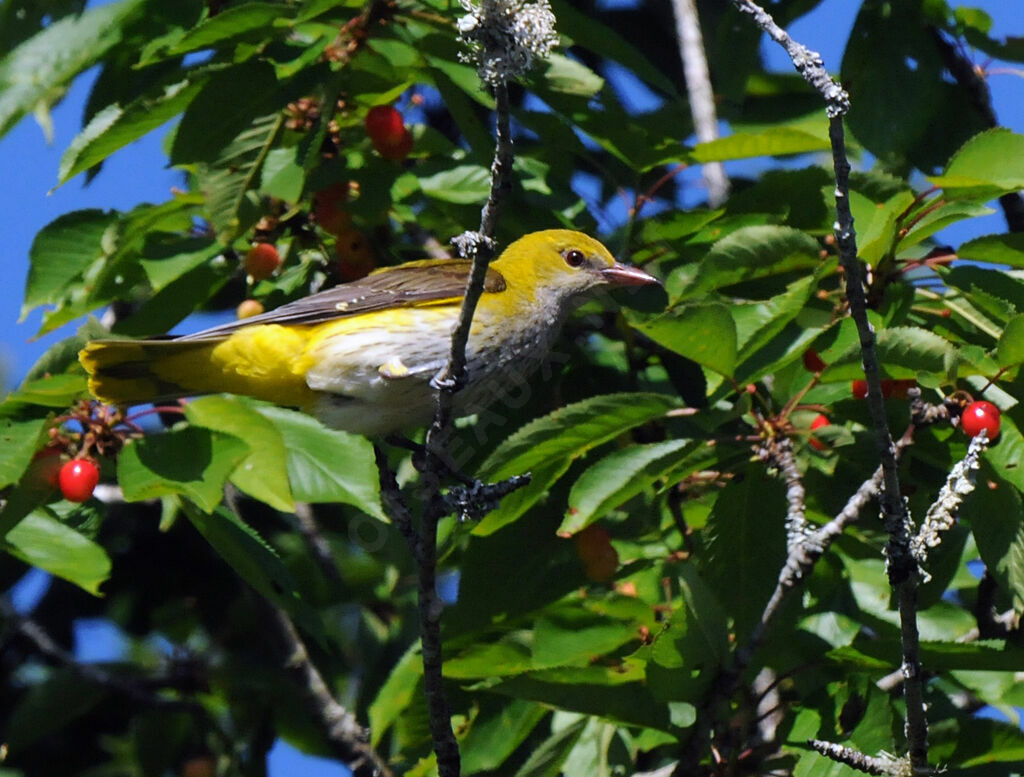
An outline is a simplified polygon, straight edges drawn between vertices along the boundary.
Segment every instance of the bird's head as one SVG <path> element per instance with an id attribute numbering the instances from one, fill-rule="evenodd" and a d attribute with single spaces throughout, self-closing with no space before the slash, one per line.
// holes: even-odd
<path id="1" fill-rule="evenodd" d="M 512 285 L 533 290 L 535 296 L 548 298 L 561 303 L 570 303 L 595 288 L 603 285 L 626 286 L 661 285 L 659 280 L 640 269 L 617 262 L 602 243 L 582 233 L 570 230 L 555 229 L 530 233 L 512 243 L 492 265 Z"/>

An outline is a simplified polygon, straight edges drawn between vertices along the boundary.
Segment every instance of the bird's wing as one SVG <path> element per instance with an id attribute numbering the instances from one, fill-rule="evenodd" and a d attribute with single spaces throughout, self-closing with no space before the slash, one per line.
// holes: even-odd
<path id="1" fill-rule="evenodd" d="M 295 301 L 268 312 L 176 338 L 180 340 L 201 340 L 224 337 L 246 327 L 270 324 L 301 325 L 315 324 L 343 317 L 392 308 L 455 302 L 463 298 L 471 265 L 468 260 L 423 260 L 381 270 L 361 279 Z M 489 267 L 485 281 L 484 292 L 497 293 L 506 289 L 505 278 L 497 271 Z"/>

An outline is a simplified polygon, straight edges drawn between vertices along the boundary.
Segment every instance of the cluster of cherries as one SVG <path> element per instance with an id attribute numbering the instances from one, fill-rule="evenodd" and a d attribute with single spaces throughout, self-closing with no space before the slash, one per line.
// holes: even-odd
<path id="1" fill-rule="evenodd" d="M 91 498 L 100 480 L 99 457 L 114 457 L 129 438 L 141 436 L 142 430 L 120 410 L 91 400 L 82 400 L 68 413 L 57 418 L 49 433 L 50 440 L 46 446 L 36 453 L 26 475 L 26 482 L 31 488 L 48 491 L 58 489 L 66 500 L 78 503 L 84 502 Z"/>
<path id="2" fill-rule="evenodd" d="M 76 458 L 64 461 L 62 457 L 62 450 L 58 447 L 48 446 L 37 454 L 32 464 L 32 476 L 35 481 L 53 489 L 59 488 L 63 497 L 69 501 L 79 503 L 87 501 L 92 495 L 99 481 L 100 475 L 99 468 L 91 458 Z"/>
<path id="3" fill-rule="evenodd" d="M 376 267 L 366 236 L 352 227 L 350 216 L 344 207 L 352 187 L 347 180 L 318 191 L 313 198 L 313 218 L 321 228 L 335 237 L 338 276 L 343 283 L 363 278 Z M 391 105 L 380 105 L 370 109 L 365 118 L 364 127 L 372 146 L 380 156 L 392 161 L 404 161 L 413 147 L 413 137 L 400 112 Z M 275 244 L 266 240 L 260 240 L 253 244 L 244 257 L 244 269 L 251 284 L 270 278 L 282 264 L 282 258 Z M 264 306 L 256 299 L 246 299 L 237 307 L 236 314 L 240 320 L 264 313 Z"/>
<path id="4" fill-rule="evenodd" d="M 972 400 L 963 407 L 960 418 L 960 425 L 965 434 L 972 438 L 985 431 L 989 441 L 994 439 L 999 435 L 1001 416 L 999 409 L 992 403 L 985 400 Z M 884 378 L 881 382 L 881 391 L 884 398 L 907 398 L 909 388 L 915 388 L 917 384 L 913 379 L 894 380 Z M 803 354 L 803 364 L 808 371 L 816 374 L 821 372 L 828 366 L 814 349 L 807 349 Z M 868 396 L 868 386 L 866 380 L 859 379 L 851 382 L 851 393 L 854 398 L 863 399 Z M 810 428 L 811 432 L 831 424 L 829 418 L 823 414 L 819 414 L 811 421 Z M 817 450 L 825 450 L 826 444 L 812 435 L 810 445 Z"/>

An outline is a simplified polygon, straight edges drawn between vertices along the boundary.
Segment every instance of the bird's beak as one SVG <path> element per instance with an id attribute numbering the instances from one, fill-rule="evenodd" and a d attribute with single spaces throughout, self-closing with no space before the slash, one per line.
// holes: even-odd
<path id="1" fill-rule="evenodd" d="M 621 286 L 662 285 L 661 281 L 637 267 L 626 265 L 616 261 L 612 266 L 600 271 L 605 281 L 611 284 Z"/>

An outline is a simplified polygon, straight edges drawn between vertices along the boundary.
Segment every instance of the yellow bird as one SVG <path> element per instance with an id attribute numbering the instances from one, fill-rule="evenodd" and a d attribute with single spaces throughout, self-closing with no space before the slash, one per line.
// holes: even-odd
<path id="1" fill-rule="evenodd" d="M 428 382 L 445 364 L 471 266 L 468 260 L 422 260 L 380 270 L 363 279 L 344 284 L 253 317 L 175 338 L 143 340 L 105 340 L 90 342 L 78 356 L 90 376 L 89 389 L 98 399 L 111 404 L 134 404 L 221 391 L 245 395 L 308 411 L 330 427 L 367 435 L 380 435 L 430 423 L 435 395 Z M 467 384 L 456 396 L 455 411 L 462 416 L 485 408 L 513 373 L 526 377 L 542 362 L 567 314 L 595 288 L 604 285 L 634 286 L 660 283 L 643 270 L 618 263 L 601 243 L 575 230 L 549 230 L 529 234 L 512 243 L 489 267 L 483 293 L 473 319 L 467 350 Z"/>

